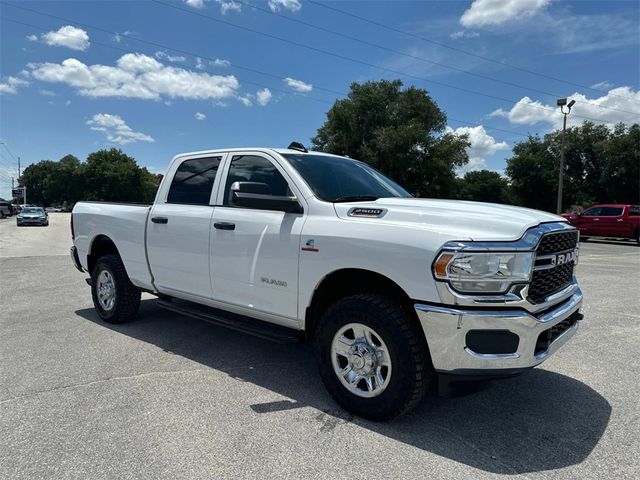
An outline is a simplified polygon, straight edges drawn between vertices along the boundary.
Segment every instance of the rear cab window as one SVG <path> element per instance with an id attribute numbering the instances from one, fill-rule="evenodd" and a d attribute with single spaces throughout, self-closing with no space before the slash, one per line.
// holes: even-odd
<path id="1" fill-rule="evenodd" d="M 633 216 L 635 217 L 640 216 L 640 205 L 631 205 L 629 209 L 629 216 Z"/>

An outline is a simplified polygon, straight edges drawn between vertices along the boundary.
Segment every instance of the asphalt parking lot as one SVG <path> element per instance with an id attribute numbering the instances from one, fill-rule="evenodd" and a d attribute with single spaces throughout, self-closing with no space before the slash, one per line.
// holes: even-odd
<path id="1" fill-rule="evenodd" d="M 118 327 L 102 323 L 93 311 L 89 288 L 69 260 L 69 214 L 51 213 L 51 227 L 16 227 L 14 218 L 0 220 L 0 478 L 110 479 L 319 478 L 494 478 L 503 476 L 531 478 L 640 479 L 640 247 L 624 242 L 583 242 L 578 272 L 585 296 L 585 318 L 576 337 L 543 365 L 522 376 L 489 384 L 475 393 L 447 399 L 431 395 L 413 412 L 390 423 L 375 423 L 352 417 L 336 405 L 322 386 L 307 345 L 281 346 L 158 309 L 152 296 L 144 296 L 138 320 Z"/>

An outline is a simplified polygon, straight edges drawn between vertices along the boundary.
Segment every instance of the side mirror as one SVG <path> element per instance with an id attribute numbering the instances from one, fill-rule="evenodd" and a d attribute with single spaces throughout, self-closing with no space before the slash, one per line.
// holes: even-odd
<path id="1" fill-rule="evenodd" d="M 242 207 L 260 210 L 267 210 L 282 211 L 286 213 L 303 213 L 303 209 L 295 197 L 291 196 L 275 196 L 270 194 L 270 189 L 267 184 L 258 182 L 234 182 L 231 186 L 231 204 Z"/>

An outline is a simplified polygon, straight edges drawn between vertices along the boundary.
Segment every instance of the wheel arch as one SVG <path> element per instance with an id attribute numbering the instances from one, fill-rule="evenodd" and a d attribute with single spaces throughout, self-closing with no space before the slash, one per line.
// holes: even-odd
<path id="1" fill-rule="evenodd" d="M 90 276 L 98 259 L 103 256 L 112 254 L 117 255 L 121 258 L 117 247 L 111 238 L 103 234 L 99 234 L 91 242 L 87 256 L 87 265 Z"/>
<path id="2" fill-rule="evenodd" d="M 319 282 L 314 291 L 310 302 L 305 311 L 305 336 L 310 339 L 313 335 L 322 315 L 330 305 L 342 298 L 362 293 L 374 293 L 383 295 L 395 300 L 405 308 L 413 317 L 415 314 L 411 298 L 396 282 L 384 275 L 371 270 L 356 268 L 344 268 L 329 273 Z"/>

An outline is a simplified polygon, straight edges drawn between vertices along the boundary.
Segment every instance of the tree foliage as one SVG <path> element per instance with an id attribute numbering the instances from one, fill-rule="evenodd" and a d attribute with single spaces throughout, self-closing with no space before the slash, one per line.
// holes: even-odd
<path id="1" fill-rule="evenodd" d="M 567 129 L 565 140 L 565 163 L 563 187 L 563 204 L 566 208 L 573 205 L 586 206 L 595 203 L 640 203 L 640 126 L 635 124 L 630 127 L 620 124 L 611 129 L 604 125 L 597 125 L 585 121 L 581 126 Z M 516 203 L 529 207 L 555 212 L 558 184 L 559 164 L 562 132 L 557 130 L 542 137 L 531 136 L 525 141 L 515 145 L 513 149 L 514 156 L 507 160 L 506 173 L 511 181 L 511 190 Z"/>
<path id="2" fill-rule="evenodd" d="M 410 191 L 419 196 L 443 197 L 452 196 L 455 188 L 455 170 L 465 164 L 469 161 L 465 149 L 469 145 L 465 137 L 443 132 L 446 125 L 446 116 L 425 90 L 413 87 L 403 89 L 401 80 L 394 81 L 383 80 L 352 84 L 347 99 L 337 100 L 327 114 L 327 120 L 318 130 L 312 141 L 314 149 L 358 159 L 375 167 L 401 184 Z"/>
<path id="3" fill-rule="evenodd" d="M 455 198 L 465 200 L 469 200 L 494 203 L 511 203 L 508 180 L 495 171 L 484 170 L 467 172 L 462 178 L 457 179 L 457 185 Z"/>
<path id="4" fill-rule="evenodd" d="M 19 186 L 27 186 L 27 202 L 44 206 L 65 204 L 72 205 L 81 200 L 149 202 L 154 199 L 156 188 L 156 177 L 145 168 L 139 167 L 134 159 L 118 149 L 113 148 L 108 150 L 100 150 L 89 155 L 84 163 L 72 155 L 67 155 L 58 161 L 44 160 L 26 167 L 19 179 Z"/>

